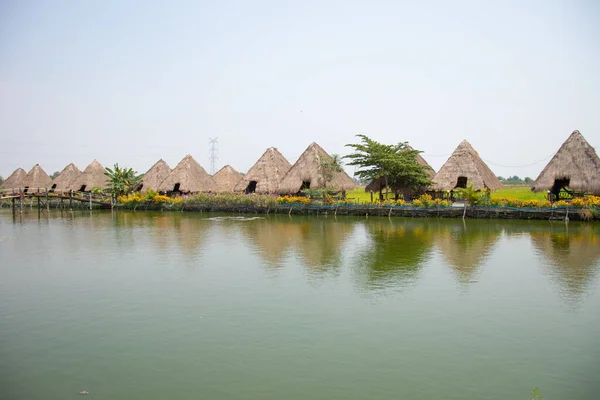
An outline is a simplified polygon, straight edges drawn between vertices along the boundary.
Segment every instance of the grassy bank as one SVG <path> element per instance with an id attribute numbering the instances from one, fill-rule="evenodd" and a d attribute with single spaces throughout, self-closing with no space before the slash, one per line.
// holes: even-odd
<path id="1" fill-rule="evenodd" d="M 529 186 L 507 186 L 491 194 L 491 198 L 502 199 L 534 200 L 542 200 L 546 199 L 546 195 L 544 192 L 536 193 L 532 192 Z M 361 203 L 370 202 L 371 198 L 370 193 L 366 193 L 363 185 L 347 192 L 347 197 Z M 377 194 L 374 192 L 374 200 L 377 200 Z M 391 193 L 390 196 L 394 196 Z"/>

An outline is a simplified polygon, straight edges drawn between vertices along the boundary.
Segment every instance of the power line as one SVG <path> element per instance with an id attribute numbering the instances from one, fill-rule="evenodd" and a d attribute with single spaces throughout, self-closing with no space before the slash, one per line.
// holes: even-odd
<path id="1" fill-rule="evenodd" d="M 218 137 L 214 137 L 216 138 L 209 138 L 209 156 L 211 167 L 211 175 L 214 175 L 216 171 L 216 166 L 218 159 L 218 151 L 217 147 L 218 141 Z"/>

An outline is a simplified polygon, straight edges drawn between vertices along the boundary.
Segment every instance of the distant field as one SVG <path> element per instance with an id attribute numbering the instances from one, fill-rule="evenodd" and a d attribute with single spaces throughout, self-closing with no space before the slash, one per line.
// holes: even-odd
<path id="1" fill-rule="evenodd" d="M 531 199 L 542 200 L 546 199 L 546 193 L 542 192 L 536 193 L 532 192 L 528 186 L 505 186 L 504 188 L 492 193 L 492 198 L 513 198 L 523 200 L 527 200 Z M 347 197 L 352 199 L 359 200 L 362 202 L 366 201 L 370 201 L 370 194 L 364 191 L 364 186 L 360 186 L 353 190 L 347 192 Z M 377 198 L 376 193 L 373 198 Z"/>
<path id="2" fill-rule="evenodd" d="M 539 200 L 543 200 L 547 198 L 547 194 L 545 192 L 541 192 L 535 193 L 531 191 L 529 186 L 506 186 L 505 184 L 504 188 L 492 193 L 492 198 L 513 198 L 523 200 L 528 200 L 532 199 Z"/>

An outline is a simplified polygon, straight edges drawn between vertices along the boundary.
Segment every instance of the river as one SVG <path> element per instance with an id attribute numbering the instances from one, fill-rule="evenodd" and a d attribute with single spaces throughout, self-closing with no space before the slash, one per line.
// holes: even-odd
<path id="1" fill-rule="evenodd" d="M 94 399 L 459 399 L 526 400 L 535 386 L 548 399 L 600 399 L 600 224 L 514 221 L 282 216 L 233 216 L 202 213 L 119 212 L 89 211 L 12 214 L 3 209 L 0 213 L 0 399 L 80 399 L 79 391 L 87 390 Z"/>

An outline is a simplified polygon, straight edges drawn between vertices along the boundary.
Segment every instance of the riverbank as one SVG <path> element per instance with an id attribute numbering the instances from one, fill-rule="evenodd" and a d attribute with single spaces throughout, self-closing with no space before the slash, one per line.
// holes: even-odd
<path id="1" fill-rule="evenodd" d="M 407 206 L 349 205 L 328 205 L 294 204 L 265 206 L 224 204 L 192 204 L 188 203 L 179 205 L 161 204 L 139 204 L 133 208 L 116 205 L 115 209 L 134 209 L 138 211 L 149 210 L 158 211 L 197 212 L 218 212 L 248 214 L 274 214 L 307 215 L 350 216 L 372 216 L 422 218 L 454 218 L 487 219 L 538 220 L 557 220 L 600 221 L 600 210 L 576 209 L 565 207 L 538 209 L 502 207 L 436 207 L 423 208 Z"/>

